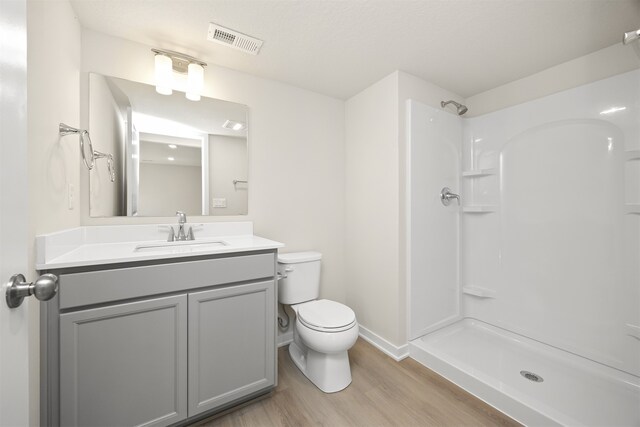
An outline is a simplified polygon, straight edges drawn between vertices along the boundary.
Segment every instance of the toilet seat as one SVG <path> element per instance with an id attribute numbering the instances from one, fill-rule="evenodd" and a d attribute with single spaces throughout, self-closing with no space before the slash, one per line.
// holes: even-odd
<path id="1" fill-rule="evenodd" d="M 334 332 L 341 332 L 352 328 L 356 323 L 356 319 L 355 314 L 351 308 L 337 302 L 328 300 L 317 300 L 301 304 L 296 308 L 298 321 L 308 328 L 316 331 L 329 333 Z"/>

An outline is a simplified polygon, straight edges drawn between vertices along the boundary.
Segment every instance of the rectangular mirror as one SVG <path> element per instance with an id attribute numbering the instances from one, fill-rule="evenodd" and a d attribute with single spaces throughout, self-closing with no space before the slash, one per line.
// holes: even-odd
<path id="1" fill-rule="evenodd" d="M 98 74 L 89 73 L 89 129 L 94 151 L 114 156 L 111 174 L 107 158 L 98 156 L 90 173 L 90 216 L 95 217 L 126 216 L 174 216 L 178 209 L 189 215 L 247 215 L 248 200 L 248 106 L 205 97 L 195 102 L 186 99 L 181 91 L 168 96 L 157 94 L 154 86 Z"/>

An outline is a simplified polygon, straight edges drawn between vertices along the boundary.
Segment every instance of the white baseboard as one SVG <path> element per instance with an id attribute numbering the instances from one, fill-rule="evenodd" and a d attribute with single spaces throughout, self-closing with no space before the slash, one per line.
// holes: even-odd
<path id="1" fill-rule="evenodd" d="M 400 361 L 409 356 L 409 348 L 408 344 L 397 346 L 393 344 L 361 325 L 359 325 L 359 336 L 396 361 Z"/>
<path id="2" fill-rule="evenodd" d="M 291 332 L 280 333 L 278 334 L 277 339 L 277 346 L 280 347 L 287 345 L 292 342 L 293 342 L 293 331 L 289 331 Z"/>

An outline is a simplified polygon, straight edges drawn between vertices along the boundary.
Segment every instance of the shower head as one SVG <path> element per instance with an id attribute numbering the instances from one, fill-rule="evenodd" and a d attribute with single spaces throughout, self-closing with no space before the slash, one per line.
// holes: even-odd
<path id="1" fill-rule="evenodd" d="M 452 100 L 448 100 L 450 101 L 442 101 L 441 104 L 442 108 L 446 108 L 444 107 L 450 103 L 457 107 L 457 115 L 461 115 L 465 114 L 468 110 L 468 108 L 464 105 Z"/>
<path id="2" fill-rule="evenodd" d="M 628 44 L 631 42 L 640 38 L 640 29 L 634 31 L 626 32 L 623 37 L 623 44 Z"/>

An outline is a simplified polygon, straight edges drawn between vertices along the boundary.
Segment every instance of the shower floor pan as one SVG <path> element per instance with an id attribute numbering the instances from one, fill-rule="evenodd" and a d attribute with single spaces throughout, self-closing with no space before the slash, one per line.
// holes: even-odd
<path id="1" fill-rule="evenodd" d="M 525 425 L 640 426 L 640 378 L 605 366 L 592 361 L 476 320 L 468 318 L 409 342 L 409 353 L 412 358 Z"/>

